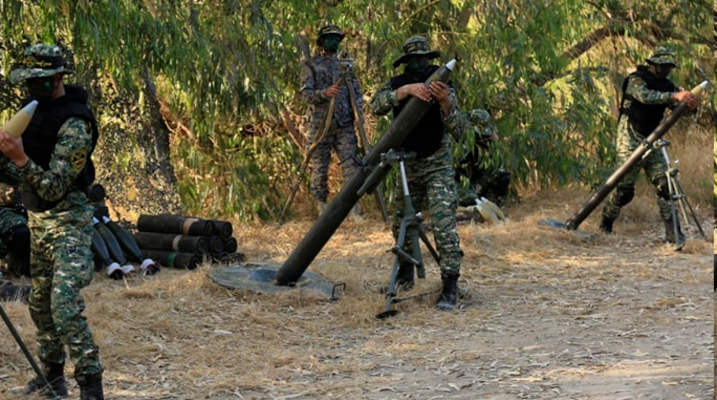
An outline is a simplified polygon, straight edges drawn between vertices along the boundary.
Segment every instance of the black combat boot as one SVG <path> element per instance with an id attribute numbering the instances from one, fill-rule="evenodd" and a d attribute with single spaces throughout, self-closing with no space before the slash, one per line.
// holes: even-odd
<path id="1" fill-rule="evenodd" d="M 64 363 L 48 363 L 43 366 L 43 372 L 53 391 L 60 398 L 67 398 L 68 392 L 64 375 Z M 49 398 L 54 398 L 45 385 L 40 377 L 35 377 L 25 386 L 24 391 L 25 394 L 30 394 L 40 390 Z"/>
<path id="2" fill-rule="evenodd" d="M 456 308 L 457 302 L 457 282 L 459 275 L 457 274 L 452 274 L 442 273 L 441 277 L 443 286 L 441 296 L 439 300 L 436 305 L 437 309 L 441 311 L 450 311 Z"/>
<path id="3" fill-rule="evenodd" d="M 603 216 L 600 225 L 600 229 L 604 234 L 609 235 L 612 233 L 613 227 L 614 219 L 606 218 L 608 217 Z"/>
<path id="4" fill-rule="evenodd" d="M 75 378 L 80 388 L 80 400 L 104 400 L 103 390 L 102 383 L 102 373 L 90 375 L 76 375 Z"/>
<path id="5" fill-rule="evenodd" d="M 676 242 L 674 220 L 671 216 L 668 220 L 663 220 L 665 226 L 665 230 L 666 234 L 665 241 L 669 243 L 677 244 L 684 245 L 686 238 L 682 232 L 680 227 L 679 220 L 677 222 L 677 240 Z"/>

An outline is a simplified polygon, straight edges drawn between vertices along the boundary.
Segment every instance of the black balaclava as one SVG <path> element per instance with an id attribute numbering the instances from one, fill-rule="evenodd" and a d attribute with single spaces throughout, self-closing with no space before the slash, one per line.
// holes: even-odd
<path id="1" fill-rule="evenodd" d="M 426 74 L 430 67 L 430 60 L 426 57 L 409 57 L 406 63 L 405 71 L 406 73 L 415 77 L 422 78 Z"/>
<path id="2" fill-rule="evenodd" d="M 654 64 L 655 66 L 656 75 L 660 78 L 665 79 L 669 76 L 671 71 L 674 67 L 673 65 L 669 64 Z"/>
<path id="3" fill-rule="evenodd" d="M 34 99 L 41 103 L 50 101 L 53 90 L 53 86 L 52 77 L 44 77 L 42 78 L 30 78 L 25 81 L 26 90 L 30 99 Z"/>

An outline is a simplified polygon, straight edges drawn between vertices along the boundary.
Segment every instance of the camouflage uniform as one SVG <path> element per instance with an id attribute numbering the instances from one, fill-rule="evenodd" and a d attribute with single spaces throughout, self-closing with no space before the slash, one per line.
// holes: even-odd
<path id="1" fill-rule="evenodd" d="M 426 206 L 433 223 L 433 234 L 437 249 L 440 255 L 440 268 L 443 275 L 460 276 L 460 264 L 463 254 L 460 248 L 460 240 L 456 230 L 455 211 L 457 207 L 457 190 L 455 186 L 451 140 L 446 131 L 453 135 L 461 135 L 464 131 L 457 107 L 453 106 L 448 116 L 441 115 L 437 131 L 420 133 L 439 138 L 438 148 L 433 153 L 421 156 L 415 159 L 405 161 L 405 166 L 411 201 L 417 211 Z M 408 99 L 399 103 L 393 81 L 388 81 L 376 93 L 371 100 L 370 107 L 373 114 L 380 116 L 395 110 Z M 404 202 L 394 202 L 394 214 L 392 228 L 393 234 L 397 239 L 403 214 Z M 412 51 L 411 46 L 416 42 L 420 42 L 420 48 L 428 45 L 423 37 L 411 37 L 404 45 L 405 54 L 432 54 L 426 50 Z M 419 122 L 403 145 L 408 148 L 412 135 L 428 126 Z M 400 178 L 396 186 L 397 199 L 404 198 Z M 456 103 L 454 90 L 451 87 L 449 95 L 452 104 Z M 410 241 L 406 242 L 406 251 L 412 255 Z M 425 78 L 438 68 L 431 69 Z M 432 109 L 438 107 L 438 103 L 434 103 Z M 414 82 L 423 82 L 423 80 L 418 79 Z"/>
<path id="2" fill-rule="evenodd" d="M 17 196 L 16 188 L 5 184 L 0 183 L 0 258 L 4 258 L 13 252 L 12 256 L 5 259 L 8 271 L 16 275 L 29 276 L 29 259 L 30 245 L 29 247 L 30 235 L 27 226 L 27 218 L 21 207 L 21 203 Z"/>
<path id="3" fill-rule="evenodd" d="M 312 195 L 318 203 L 326 203 L 329 195 L 328 182 L 328 172 L 332 149 L 337 153 L 345 182 L 349 180 L 358 169 L 358 147 L 354 124 L 354 116 L 348 90 L 352 90 L 357 103 L 357 109 L 362 111 L 362 92 L 360 84 L 353 72 L 352 60 L 339 59 L 336 55 L 320 49 L 316 55 L 302 64 L 300 95 L 309 104 L 306 116 L 307 132 L 307 149 L 313 145 L 321 130 L 331 99 L 326 93 L 326 89 L 340 80 L 340 93 L 335 99 L 329 128 L 318 143 L 310 158 L 311 174 L 311 183 L 310 188 Z M 343 37 L 343 33 L 334 25 L 326 25 L 320 29 L 318 41 L 319 45 L 323 36 L 333 34 Z"/>
<path id="4" fill-rule="evenodd" d="M 456 179 L 458 188 L 459 202 L 462 206 L 476 205 L 476 198 L 485 197 L 496 202 L 507 194 L 511 174 L 507 170 L 488 164 L 489 155 L 487 153 L 492 150 L 491 136 L 496 132 L 491 122 L 491 116 L 488 111 L 481 109 L 475 109 L 469 112 L 461 112 L 461 124 L 455 129 L 471 130 L 475 143 L 473 149 L 460 157 L 456 167 Z M 462 177 L 466 178 L 467 182 L 462 182 Z"/>
<path id="5" fill-rule="evenodd" d="M 90 157 L 97 139 L 96 121 L 87 107 L 87 93 L 80 88 L 64 85 L 65 95 L 41 102 L 22 138 L 24 149 L 30 160 L 22 167 L 18 167 L 3 154 L 0 158 L 0 167 L 10 174 L 21 177 L 23 184 L 23 200 L 29 212 L 29 224 L 32 236 L 31 247 L 32 292 L 29 299 L 31 316 L 38 330 L 36 336 L 39 346 L 39 357 L 45 366 L 50 366 L 51 374 L 59 375 L 64 385 L 62 370 L 65 360 L 65 345 L 75 368 L 75 376 L 85 397 L 90 392 L 94 399 L 102 399 L 101 374 L 103 370 L 97 346 L 84 315 L 85 303 L 80 291 L 91 282 L 94 271 L 91 247 L 93 207 L 85 192 L 95 175 Z M 27 48 L 24 55 L 26 59 L 12 71 L 10 78 L 17 83 L 24 81 L 30 89 L 29 79 L 72 73 L 72 65 L 59 46 L 39 44 Z M 72 110 L 78 114 L 61 121 L 64 110 Z M 48 130 L 48 120 L 56 119 L 55 131 Z M 31 382 L 26 390 L 36 390 Z"/>
<path id="6" fill-rule="evenodd" d="M 0 258 L 5 257 L 12 250 L 8 248 L 6 243 L 12 228 L 19 226 L 27 225 L 27 219 L 22 214 L 18 213 L 14 205 L 4 205 L 0 205 Z"/>
<path id="7" fill-rule="evenodd" d="M 659 78 L 650 71 L 648 66 L 640 66 L 637 71 L 626 78 L 624 85 L 623 103 L 621 107 L 621 115 L 618 122 L 617 147 L 617 165 L 623 165 L 641 143 L 659 124 L 662 119 L 665 108 L 674 108 L 680 103 L 673 99 L 673 93 L 680 90 L 666 78 Z M 656 199 L 662 221 L 672 221 L 671 207 L 667 194 L 667 184 L 665 173 L 667 166 L 663 155 L 658 149 L 651 151 L 631 169 L 617 185 L 615 190 L 609 196 L 602 212 L 603 218 L 601 225 L 602 230 L 609 234 L 612 230 L 612 223 L 618 216 L 622 207 L 628 204 L 634 195 L 634 188 L 637 177 L 641 169 L 645 170 L 647 178 L 657 189 Z M 673 50 L 658 48 L 648 62 L 655 65 L 665 64 L 676 66 Z M 639 113 L 634 111 L 639 106 Z M 663 85 L 659 88 L 654 88 L 658 85 Z"/>

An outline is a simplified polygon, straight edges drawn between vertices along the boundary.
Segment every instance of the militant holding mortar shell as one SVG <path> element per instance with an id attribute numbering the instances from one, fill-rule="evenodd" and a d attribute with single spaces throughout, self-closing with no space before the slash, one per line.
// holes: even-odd
<path id="1" fill-rule="evenodd" d="M 610 193 L 617 185 L 620 181 L 643 157 L 646 152 L 652 148 L 652 144 L 666 134 L 667 132 L 688 109 L 686 102 L 681 102 L 660 125 L 658 125 L 648 137 L 642 142 L 639 145 L 631 155 L 581 207 L 565 224 L 568 230 L 576 230 L 578 227 L 590 214 Z M 700 96 L 708 86 L 708 81 L 705 80 L 700 84 L 694 87 L 691 91 L 695 96 Z"/>
<path id="2" fill-rule="evenodd" d="M 364 168 L 359 168 L 351 179 L 346 182 L 341 190 L 327 206 L 309 231 L 277 272 L 274 279 L 275 285 L 288 286 L 294 285 L 343 221 L 360 198 L 359 191 L 368 177 L 381 161 L 381 154 L 402 145 L 405 140 L 424 114 L 429 110 L 431 104 L 415 97 L 411 97 L 401 112 L 396 116 L 387 130 L 372 149 L 363 159 Z M 433 73 L 423 84 L 427 85 L 435 81 L 447 82 L 456 63 L 453 59 Z M 386 169 L 379 178 L 382 179 L 388 173 Z"/>

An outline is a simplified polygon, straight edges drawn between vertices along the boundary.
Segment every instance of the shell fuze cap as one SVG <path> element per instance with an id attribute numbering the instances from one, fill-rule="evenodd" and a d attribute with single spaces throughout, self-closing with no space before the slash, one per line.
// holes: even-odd
<path id="1" fill-rule="evenodd" d="M 678 67 L 678 64 L 676 60 L 676 53 L 673 49 L 666 47 L 660 47 L 656 48 L 651 57 L 647 59 L 647 62 L 651 64 L 670 64 L 675 67 Z"/>
<path id="2" fill-rule="evenodd" d="M 65 74 L 70 74 L 74 73 L 74 64 L 71 56 L 68 56 L 63 48 L 57 45 L 43 44 L 37 44 L 29 46 L 25 49 L 21 58 L 13 67 L 9 77 L 10 81 L 16 84 L 31 78 L 36 78 L 47 77 L 62 73 Z"/>
<path id="3" fill-rule="evenodd" d="M 430 49 L 428 39 L 422 36 L 412 36 L 403 43 L 403 47 L 404 55 L 393 63 L 393 67 L 396 68 L 401 64 L 406 63 L 409 58 L 419 56 L 427 57 L 429 59 L 434 59 L 440 57 L 441 53 L 439 51 Z"/>
<path id="4" fill-rule="evenodd" d="M 324 36 L 331 35 L 335 35 L 339 36 L 342 41 L 346 34 L 335 24 L 328 24 L 320 27 L 318 34 L 317 40 L 316 41 L 317 45 L 321 45 Z"/>

